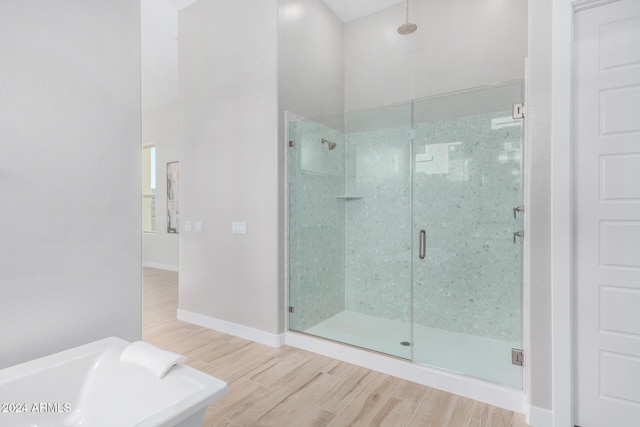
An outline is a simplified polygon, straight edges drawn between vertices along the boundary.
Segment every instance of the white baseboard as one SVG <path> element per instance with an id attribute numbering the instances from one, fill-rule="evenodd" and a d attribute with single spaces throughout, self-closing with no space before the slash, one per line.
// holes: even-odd
<path id="1" fill-rule="evenodd" d="M 303 349 L 380 372 L 479 401 L 519 413 L 525 413 L 525 397 L 523 391 L 521 391 L 452 373 L 424 366 L 405 360 L 387 356 L 294 332 L 286 332 L 286 345 Z"/>
<path id="2" fill-rule="evenodd" d="M 177 318 L 183 321 L 201 326 L 221 332 L 277 348 L 282 347 L 285 343 L 285 334 L 275 334 L 266 332 L 242 325 L 214 318 L 204 315 L 184 310 L 177 309 Z"/>
<path id="3" fill-rule="evenodd" d="M 178 272 L 179 270 L 179 266 L 177 265 L 165 264 L 148 261 L 143 261 L 143 266 L 146 267 L 159 269 Z"/>
<path id="4" fill-rule="evenodd" d="M 527 423 L 532 427 L 552 427 L 554 423 L 553 415 L 552 411 L 536 407 L 531 406 L 529 405 L 525 414 L 525 419 Z"/>

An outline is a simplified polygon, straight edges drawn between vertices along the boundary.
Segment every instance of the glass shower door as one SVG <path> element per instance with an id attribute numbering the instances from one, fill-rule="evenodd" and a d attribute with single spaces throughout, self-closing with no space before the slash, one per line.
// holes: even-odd
<path id="1" fill-rule="evenodd" d="M 411 360 L 411 262 L 412 252 L 410 208 L 411 204 L 411 103 L 397 105 L 350 113 L 336 126 L 336 120 L 303 120 L 289 123 L 290 146 L 288 152 L 289 220 L 289 329 Z"/>
<path id="2" fill-rule="evenodd" d="M 518 82 L 414 101 L 413 182 L 413 233 L 417 248 L 413 257 L 413 315 L 414 319 L 413 348 L 414 362 L 452 371 L 518 389 L 522 389 L 522 368 L 511 364 L 512 348 L 522 348 L 522 205 L 522 181 L 523 121 L 512 117 L 512 105 L 522 101 L 522 83 Z"/>
<path id="3" fill-rule="evenodd" d="M 297 120 L 289 123 L 288 174 L 288 194 L 289 310 L 289 329 L 306 332 L 328 320 L 344 310 L 344 202 L 335 197 L 344 192 L 344 148 L 342 132 L 312 120 Z M 331 151 L 324 140 L 336 144 Z"/>

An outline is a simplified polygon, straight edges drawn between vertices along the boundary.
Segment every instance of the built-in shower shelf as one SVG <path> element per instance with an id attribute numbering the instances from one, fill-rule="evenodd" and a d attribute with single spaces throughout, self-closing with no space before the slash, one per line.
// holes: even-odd
<path id="1" fill-rule="evenodd" d="M 335 197 L 338 199 L 351 200 L 355 200 L 362 199 L 362 196 L 352 195 L 339 195 Z"/>

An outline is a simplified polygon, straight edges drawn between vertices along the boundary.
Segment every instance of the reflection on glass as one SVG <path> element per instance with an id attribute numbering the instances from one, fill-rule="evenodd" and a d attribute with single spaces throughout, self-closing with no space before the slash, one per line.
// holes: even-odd
<path id="1" fill-rule="evenodd" d="M 522 249 L 521 242 L 513 243 L 513 232 L 522 229 L 522 217 L 514 219 L 513 208 L 522 204 L 522 122 L 511 118 L 511 105 L 521 100 L 521 84 L 517 83 L 457 94 L 444 100 L 439 97 L 416 101 L 414 109 L 414 153 L 413 210 L 414 234 L 426 230 L 426 258 L 413 263 L 414 273 L 414 361 L 517 388 L 522 388 L 522 368 L 511 365 L 511 348 L 521 348 Z"/>

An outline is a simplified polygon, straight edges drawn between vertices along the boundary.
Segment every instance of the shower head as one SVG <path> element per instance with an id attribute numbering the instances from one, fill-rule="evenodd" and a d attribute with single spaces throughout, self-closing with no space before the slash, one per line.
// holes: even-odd
<path id="1" fill-rule="evenodd" d="M 397 30 L 399 34 L 404 35 L 406 35 L 411 34 L 417 30 L 417 25 L 414 23 L 410 23 L 409 20 L 409 0 L 406 0 L 406 22 L 400 26 L 399 26 Z"/>
<path id="2" fill-rule="evenodd" d="M 337 144 L 333 142 L 326 140 L 328 139 L 322 138 L 321 141 L 322 144 L 327 143 L 329 151 L 330 150 L 332 150 L 336 148 Z"/>
<path id="3" fill-rule="evenodd" d="M 417 25 L 413 23 L 408 22 L 399 26 L 397 30 L 399 34 L 404 35 L 406 35 L 411 34 L 417 30 Z"/>

